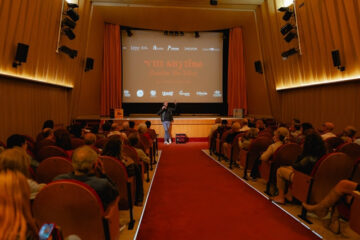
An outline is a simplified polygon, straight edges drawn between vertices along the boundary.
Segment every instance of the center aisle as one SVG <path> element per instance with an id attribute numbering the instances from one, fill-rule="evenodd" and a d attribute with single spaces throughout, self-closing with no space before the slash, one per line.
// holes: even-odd
<path id="1" fill-rule="evenodd" d="M 159 164 L 138 234 L 137 239 L 141 240 L 184 239 L 244 239 L 248 240 L 265 239 L 320 239 L 274 205 L 204 154 L 201 150 L 207 147 L 207 143 L 189 143 L 182 145 L 164 145 Z"/>

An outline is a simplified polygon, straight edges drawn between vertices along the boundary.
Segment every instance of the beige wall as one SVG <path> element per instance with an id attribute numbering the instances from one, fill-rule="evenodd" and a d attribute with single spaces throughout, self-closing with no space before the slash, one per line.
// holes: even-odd
<path id="1" fill-rule="evenodd" d="M 297 40 L 289 44 L 284 41 L 279 29 L 286 23 L 280 18 L 284 15 L 276 10 L 282 6 L 282 0 L 267 0 L 257 10 L 258 21 L 260 28 L 260 36 L 266 76 L 271 103 L 271 108 L 275 117 L 284 121 L 289 121 L 296 116 L 304 121 L 309 121 L 318 126 L 325 120 L 332 121 L 337 125 L 337 132 L 349 123 L 360 129 L 360 110 L 357 106 L 360 101 L 360 85 L 359 81 L 298 89 L 276 92 L 274 88 L 299 84 L 327 81 L 333 81 L 344 78 L 360 78 L 360 24 L 359 20 L 360 12 L 360 5 L 356 1 L 342 0 L 311 0 L 297 1 L 298 13 L 299 32 L 303 54 L 291 56 L 284 62 L 281 57 L 282 52 L 296 45 Z M 342 72 L 333 67 L 331 51 L 336 49 L 340 51 L 341 61 L 346 67 L 346 71 Z M 303 7 L 299 8 L 300 3 L 304 3 Z"/>

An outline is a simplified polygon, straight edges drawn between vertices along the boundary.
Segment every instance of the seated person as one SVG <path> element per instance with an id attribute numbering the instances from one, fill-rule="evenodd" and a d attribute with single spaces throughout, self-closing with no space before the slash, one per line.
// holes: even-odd
<path id="1" fill-rule="evenodd" d="M 26 178 L 21 172 L 8 170 L 6 171 L 0 171 L 0 197 L 1 201 L 0 208 L 1 215 L 0 216 L 0 239 L 17 239 L 21 240 L 30 239 L 38 239 L 38 228 L 32 216 L 29 198 L 30 198 L 30 190 Z"/>
<path id="2" fill-rule="evenodd" d="M 289 136 L 289 132 L 287 128 L 281 127 L 275 131 L 273 139 L 274 143 L 269 146 L 268 147 L 261 155 L 258 160 L 256 160 L 251 171 L 251 176 L 254 180 L 259 177 L 259 172 L 258 168 L 262 161 L 269 161 L 269 160 L 278 148 L 284 144 Z"/>
<path id="3" fill-rule="evenodd" d="M 0 171 L 7 171 L 5 170 L 17 171 L 21 172 L 23 175 L 27 177 L 27 181 L 30 188 L 30 194 L 31 192 L 30 198 L 33 199 L 35 198 L 36 194 L 40 191 L 42 187 L 46 186 L 46 184 L 39 184 L 30 178 L 29 179 L 30 173 L 29 174 L 30 165 L 30 161 L 31 161 L 29 156 L 25 151 L 24 149 L 18 147 L 14 147 L 14 148 L 3 151 L 0 155 Z"/>
<path id="4" fill-rule="evenodd" d="M 152 143 L 152 139 L 150 135 L 147 130 L 148 130 L 145 124 L 146 123 L 142 123 L 138 125 L 138 133 L 141 135 L 143 135 L 148 139 L 149 143 Z"/>
<path id="5" fill-rule="evenodd" d="M 108 205 L 116 199 L 118 192 L 116 188 L 106 177 L 102 178 L 95 176 L 96 164 L 98 156 L 96 152 L 88 146 L 82 146 L 75 150 L 72 156 L 72 164 L 74 169 L 73 173 L 64 174 L 57 176 L 54 180 L 72 179 L 80 181 L 88 185 L 94 189 L 97 193 L 101 200 L 105 210 Z"/>
<path id="6" fill-rule="evenodd" d="M 264 130 L 265 129 L 265 125 L 263 120 L 259 119 L 257 121 L 256 119 L 255 128 L 256 128 L 260 131 L 259 132 Z"/>
<path id="7" fill-rule="evenodd" d="M 341 138 L 344 142 L 345 143 L 351 143 L 355 141 L 355 136 L 357 131 L 355 127 L 351 126 L 347 126 L 343 131 L 342 136 L 341 134 Z"/>
<path id="8" fill-rule="evenodd" d="M 250 129 L 248 125 L 248 119 L 245 118 L 241 120 L 240 125 L 241 129 L 240 127 L 240 132 L 246 132 Z"/>
<path id="9" fill-rule="evenodd" d="M 251 141 L 257 137 L 259 132 L 260 131 L 256 128 L 250 128 L 248 132 L 243 137 L 239 138 L 239 148 L 244 150 L 247 151 L 250 145 Z"/>
<path id="10" fill-rule="evenodd" d="M 292 121 L 289 131 L 290 131 L 290 136 L 292 139 L 296 139 L 299 135 L 301 135 L 302 131 L 301 133 L 301 125 L 300 120 L 299 120 L 295 118 Z"/>
<path id="11" fill-rule="evenodd" d="M 43 124 L 43 126 L 42 131 L 38 134 L 36 138 L 36 142 L 39 142 L 45 138 L 47 137 L 45 136 L 44 135 L 45 131 L 50 130 L 48 129 L 52 129 L 54 128 L 54 124 L 53 120 L 46 120 Z"/>
<path id="12" fill-rule="evenodd" d="M 150 159 L 145 153 L 142 149 L 137 147 L 139 141 L 139 137 L 137 133 L 131 133 L 129 136 L 129 142 L 130 146 L 131 146 L 135 149 L 140 160 L 146 164 L 146 165 L 150 164 Z"/>
<path id="13" fill-rule="evenodd" d="M 232 128 L 228 126 L 228 121 L 225 119 L 224 118 L 221 122 L 221 125 L 218 127 L 217 132 L 218 133 L 220 138 L 221 138 L 222 134 L 226 131 Z"/>
<path id="14" fill-rule="evenodd" d="M 229 156 L 227 156 L 232 143 L 234 139 L 240 132 L 240 124 L 239 122 L 235 122 L 232 124 L 232 128 L 231 133 L 229 133 L 226 137 L 225 142 L 223 144 L 223 152 L 228 159 L 231 157 Z"/>
<path id="15" fill-rule="evenodd" d="M 214 125 L 212 125 L 210 130 L 209 137 L 211 137 L 213 133 L 214 133 L 217 128 L 218 130 L 218 128 L 221 124 L 221 118 L 216 118 L 215 121 Z"/>
<path id="16" fill-rule="evenodd" d="M 301 134 L 297 136 L 297 137 L 293 140 L 297 143 L 302 145 L 304 141 L 307 134 L 310 133 L 314 132 L 315 130 L 312 125 L 311 123 L 305 122 L 301 124 Z"/>
<path id="17" fill-rule="evenodd" d="M 328 214 L 329 208 L 333 208 L 332 214 L 329 227 L 331 231 L 337 234 L 340 233 L 340 229 L 339 214 L 336 207 L 335 207 L 340 201 L 342 199 L 346 201 L 346 203 L 352 203 L 352 196 L 351 196 L 354 191 L 360 191 L 360 184 L 349 180 L 341 180 L 325 197 L 325 198 L 315 205 L 311 205 L 304 203 L 302 204 L 307 211 L 315 213 L 318 217 L 323 218 Z M 344 195 L 347 198 L 343 198 Z"/>
<path id="18" fill-rule="evenodd" d="M 326 122 L 322 124 L 322 128 L 319 130 L 322 132 L 321 137 L 322 137 L 324 141 L 329 138 L 336 137 L 336 136 L 332 131 L 334 130 L 335 126 L 332 122 Z"/>
<path id="19" fill-rule="evenodd" d="M 278 203 L 283 204 L 285 203 L 285 200 L 292 201 L 292 196 L 291 192 L 289 188 L 287 189 L 287 193 L 285 196 L 286 186 L 292 183 L 293 179 L 294 170 L 296 170 L 309 175 L 311 174 L 312 170 L 316 163 L 322 156 L 326 154 L 326 149 L 325 144 L 321 137 L 317 133 L 313 132 L 313 133 L 307 135 L 304 143 L 303 150 L 302 154 L 298 157 L 297 161 L 291 166 L 285 166 L 278 168 L 277 173 L 277 181 L 278 195 L 273 200 Z"/>
<path id="20" fill-rule="evenodd" d="M 96 135 L 93 133 L 86 133 L 84 136 L 84 141 L 85 145 L 89 146 L 98 153 L 100 152 L 99 150 L 95 145 L 96 139 Z"/>
<path id="21" fill-rule="evenodd" d="M 146 121 L 145 123 L 147 128 L 147 131 L 152 139 L 155 140 L 157 137 L 157 135 L 155 130 L 151 128 L 151 123 L 150 121 Z"/>
<path id="22" fill-rule="evenodd" d="M 28 146 L 26 140 L 26 138 L 22 135 L 16 134 L 12 134 L 7 140 L 7 147 L 8 149 L 15 148 L 19 148 L 23 149 L 26 154 L 27 154 L 29 159 L 30 159 L 30 163 L 31 167 L 35 170 L 39 164 L 37 161 L 32 158 L 28 151 Z"/>
<path id="23" fill-rule="evenodd" d="M 122 138 L 118 135 L 114 135 L 110 137 L 108 142 L 106 143 L 102 152 L 102 155 L 106 156 L 110 156 L 115 158 L 121 161 L 126 167 L 128 176 L 130 177 L 135 176 L 136 184 L 135 205 L 142 205 L 144 195 L 142 178 L 141 174 L 142 174 L 138 165 L 134 163 L 132 159 L 122 155 L 122 146 L 123 142 Z"/>
<path id="24" fill-rule="evenodd" d="M 55 146 L 55 138 L 53 129 L 49 129 L 44 130 L 43 135 L 44 138 L 41 140 L 36 142 L 35 145 L 35 154 L 37 154 L 40 150 L 42 148 L 48 146 Z"/>
<path id="25" fill-rule="evenodd" d="M 72 150 L 71 137 L 69 132 L 65 129 L 64 129 L 61 128 L 54 131 L 55 142 L 56 146 L 60 147 L 61 148 L 66 151 L 68 151 Z"/>

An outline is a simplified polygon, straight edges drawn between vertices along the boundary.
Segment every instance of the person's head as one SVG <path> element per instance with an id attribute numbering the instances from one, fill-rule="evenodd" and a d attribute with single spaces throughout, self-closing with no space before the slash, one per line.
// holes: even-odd
<path id="1" fill-rule="evenodd" d="M 303 135 L 306 135 L 308 131 L 312 130 L 313 129 L 314 129 L 311 123 L 305 122 L 301 124 L 301 130 Z"/>
<path id="2" fill-rule="evenodd" d="M 4 151 L 0 154 L 0 171 L 4 171 L 8 170 L 13 171 L 18 171 L 22 173 L 24 175 L 28 177 L 29 175 L 29 171 L 30 163 L 31 159 L 30 158 L 24 150 L 20 148 L 11 148 L 13 149 L 8 149 Z"/>
<path id="3" fill-rule="evenodd" d="M 53 129 L 49 128 L 45 128 L 43 131 L 43 137 L 49 139 L 55 138 L 54 137 L 54 133 Z"/>
<path id="4" fill-rule="evenodd" d="M 300 130 L 301 126 L 301 123 L 299 119 L 295 118 L 293 120 L 292 118 L 291 127 L 291 128 L 297 131 Z"/>
<path id="5" fill-rule="evenodd" d="M 16 134 L 12 134 L 7 140 L 7 148 L 20 147 L 26 149 L 26 138 L 22 135 Z"/>
<path id="6" fill-rule="evenodd" d="M 227 126 L 228 122 L 226 119 L 224 119 L 221 121 L 221 125 L 226 126 Z"/>
<path id="7" fill-rule="evenodd" d="M 352 139 L 355 138 L 356 133 L 357 131 L 355 127 L 354 126 L 350 126 L 350 125 L 346 127 L 343 131 L 343 135 Z"/>
<path id="8" fill-rule="evenodd" d="M 241 126 L 239 122 L 233 122 L 232 127 L 232 131 L 234 132 L 238 132 L 240 130 Z"/>
<path id="9" fill-rule="evenodd" d="M 241 127 L 249 125 L 248 124 L 248 119 L 244 118 L 241 120 Z"/>
<path id="10" fill-rule="evenodd" d="M 54 124 L 53 120 L 46 120 L 43 124 L 43 125 L 42 129 L 48 128 L 53 129 L 54 128 Z"/>
<path id="11" fill-rule="evenodd" d="M 96 140 L 96 135 L 93 133 L 86 133 L 84 137 L 85 146 L 86 145 L 91 145 L 95 144 Z"/>
<path id="12" fill-rule="evenodd" d="M 335 126 L 332 122 L 324 122 L 322 125 L 322 129 L 323 133 L 332 132 L 334 130 Z"/>
<path id="13" fill-rule="evenodd" d="M 34 220 L 32 217 L 30 205 L 30 189 L 26 177 L 17 171 L 9 171 L 0 171 L 0 210 L 1 214 L 0 235 L 0 239 L 14 239 L 25 240 L 30 235 L 37 236 L 37 228 Z"/>
<path id="14" fill-rule="evenodd" d="M 220 119 L 219 117 L 215 119 L 215 124 L 220 124 L 221 122 L 221 117 Z"/>
<path id="15" fill-rule="evenodd" d="M 56 145 L 64 149 L 65 150 L 70 150 L 72 149 L 71 138 L 69 132 L 65 129 L 60 129 L 62 128 L 55 130 L 54 133 Z"/>
<path id="16" fill-rule="evenodd" d="M 91 147 L 87 146 L 83 146 L 78 148 L 73 152 L 72 159 L 72 164 L 76 175 L 77 174 L 87 174 L 91 173 L 94 169 L 98 156 L 97 154 Z"/>
<path id="17" fill-rule="evenodd" d="M 143 134 L 147 132 L 147 128 L 145 124 L 143 123 L 142 123 L 138 125 L 138 132 L 141 134 Z"/>
<path id="18" fill-rule="evenodd" d="M 250 128 L 248 132 L 246 133 L 246 137 L 249 139 L 254 139 L 258 136 L 259 130 L 260 129 L 254 128 Z"/>
<path id="19" fill-rule="evenodd" d="M 119 159 L 121 158 L 122 150 L 122 141 L 121 136 L 117 135 L 112 135 L 107 142 L 104 147 L 103 152 L 102 150 L 102 155 L 111 156 Z"/>
<path id="20" fill-rule="evenodd" d="M 256 119 L 255 127 L 260 130 L 261 130 L 265 129 L 265 125 L 263 120 L 259 119 L 257 121 Z"/>
<path id="21" fill-rule="evenodd" d="M 119 127 L 118 123 L 112 123 L 111 126 L 111 131 L 116 131 L 120 128 Z"/>
<path id="22" fill-rule="evenodd" d="M 168 107 L 168 102 L 166 100 L 163 104 L 163 106 Z"/>
<path id="23" fill-rule="evenodd" d="M 289 131 L 288 129 L 284 127 L 281 127 L 276 130 L 274 135 L 275 141 L 280 141 L 284 143 L 285 141 L 289 136 Z"/>
<path id="24" fill-rule="evenodd" d="M 132 147 L 133 145 L 133 147 L 137 145 L 139 141 L 139 137 L 137 133 L 131 133 L 131 135 L 130 133 L 128 137 L 129 143 Z"/>
<path id="25" fill-rule="evenodd" d="M 129 123 L 130 122 L 126 121 L 122 123 L 122 129 L 126 131 L 127 130 L 129 129 Z"/>
<path id="26" fill-rule="evenodd" d="M 145 123 L 147 128 L 149 129 L 151 126 L 151 122 L 147 120 Z"/>
<path id="27" fill-rule="evenodd" d="M 324 142 L 319 134 L 315 132 L 309 133 L 311 134 L 306 135 L 303 148 L 303 156 L 312 156 L 318 159 L 320 159 L 326 152 L 326 148 Z"/>
<path id="28" fill-rule="evenodd" d="M 135 125 L 135 122 L 133 121 L 129 121 L 129 128 L 134 129 Z"/>

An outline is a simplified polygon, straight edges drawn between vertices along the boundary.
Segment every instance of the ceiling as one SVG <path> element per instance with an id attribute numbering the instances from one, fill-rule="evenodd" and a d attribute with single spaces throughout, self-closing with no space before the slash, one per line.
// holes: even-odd
<path id="1" fill-rule="evenodd" d="M 157 30 L 190 31 L 204 31 L 225 29 L 246 24 L 250 18 L 254 18 L 254 12 L 257 6 L 261 4 L 265 0 L 219 0 L 216 6 L 210 4 L 210 0 L 92 0 L 94 11 L 102 16 L 106 22 L 137 28 L 141 28 Z"/>

